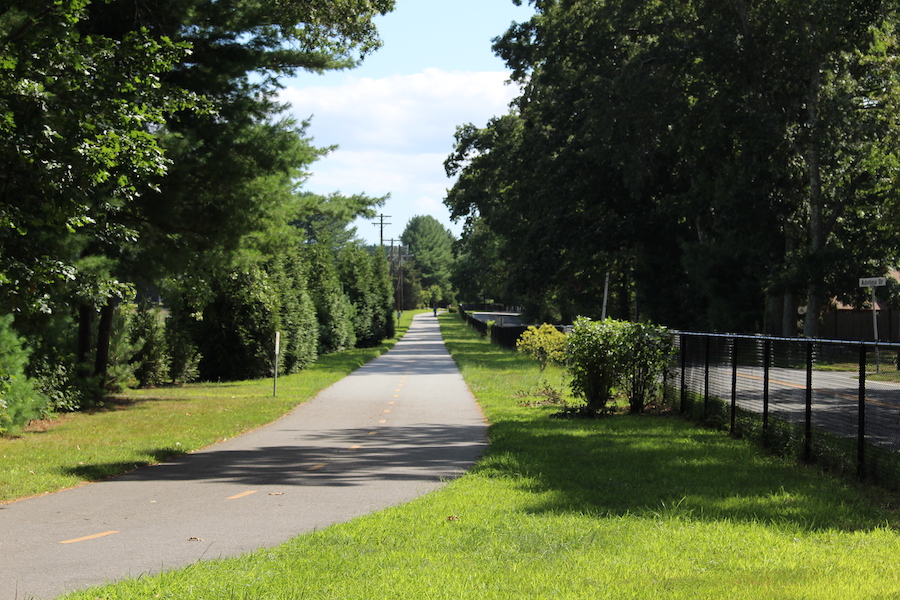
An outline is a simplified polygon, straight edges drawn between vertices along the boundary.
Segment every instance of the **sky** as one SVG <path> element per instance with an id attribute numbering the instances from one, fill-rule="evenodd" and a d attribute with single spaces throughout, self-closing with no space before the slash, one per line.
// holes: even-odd
<path id="1" fill-rule="evenodd" d="M 282 100 L 291 105 L 290 113 L 301 120 L 311 119 L 307 133 L 318 148 L 335 145 L 339 148 L 312 165 L 312 176 L 303 188 L 314 193 L 365 194 L 372 197 L 391 196 L 379 210 L 385 217 L 384 240 L 398 239 L 412 216 L 433 215 L 458 238 L 463 223 L 452 223 L 442 202 L 453 181 L 444 173 L 443 162 L 453 150 L 455 127 L 468 123 L 483 127 L 492 117 L 506 114 L 518 88 L 509 84 L 509 71 L 491 49 L 491 39 L 503 34 L 513 22 L 527 21 L 535 11 L 525 2 L 517 8 L 511 0 L 397 0 L 395 11 L 375 20 L 384 45 L 355 69 L 318 75 L 306 73 L 283 82 Z M 370 244 L 379 244 L 380 230 L 375 221 L 356 220 L 358 236 Z"/>

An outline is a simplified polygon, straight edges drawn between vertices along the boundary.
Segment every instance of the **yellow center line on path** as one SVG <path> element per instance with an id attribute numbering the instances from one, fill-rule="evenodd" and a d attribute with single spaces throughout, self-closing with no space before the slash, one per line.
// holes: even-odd
<path id="1" fill-rule="evenodd" d="M 312 471 L 319 470 L 327 466 L 327 463 L 321 463 L 314 465 L 305 469 L 308 471 Z"/>
<path id="2" fill-rule="evenodd" d="M 359 445 L 354 445 L 349 448 L 351 450 L 356 450 L 361 448 L 361 446 Z"/>
<path id="3" fill-rule="evenodd" d="M 368 435 L 373 436 L 378 434 L 378 431 L 370 431 L 368 434 Z"/>
<path id="4" fill-rule="evenodd" d="M 226 498 L 226 500 L 234 500 L 246 497 L 253 494 L 257 493 L 257 491 L 247 491 L 242 493 L 231 496 Z"/>
<path id="5" fill-rule="evenodd" d="M 383 420 L 379 420 L 379 424 L 384 424 L 388 421 L 385 419 L 381 419 Z"/>
<path id="6" fill-rule="evenodd" d="M 95 539 L 104 537 L 115 534 L 120 533 L 119 531 L 108 531 L 106 532 L 100 533 L 79 538 L 62 541 L 58 542 L 60 544 L 69 544 L 81 542 Z"/>
<path id="7" fill-rule="evenodd" d="M 383 412 L 386 413 L 390 413 L 391 411 L 391 409 L 384 409 Z"/>

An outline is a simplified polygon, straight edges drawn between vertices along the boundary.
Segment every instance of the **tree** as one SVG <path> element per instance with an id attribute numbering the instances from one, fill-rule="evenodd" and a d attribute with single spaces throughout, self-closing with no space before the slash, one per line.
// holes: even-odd
<path id="1" fill-rule="evenodd" d="M 198 98 L 180 89 L 164 89 L 159 79 L 187 54 L 187 47 L 138 27 L 118 37 L 85 34 L 88 0 L 38 1 L 10 3 L 0 16 L 0 154 L 5 165 L 0 178 L 0 299 L 7 310 L 51 312 L 62 293 L 58 289 L 75 280 L 92 295 L 121 292 L 121 286 L 107 273 L 80 274 L 78 260 L 89 243 L 120 245 L 129 243 L 135 233 L 120 223 L 117 217 L 135 198 L 150 191 L 156 178 L 170 166 L 150 128 L 160 126 L 173 110 L 190 111 Z"/>
<path id="2" fill-rule="evenodd" d="M 401 235 L 402 242 L 408 249 L 420 277 L 422 289 L 426 289 L 433 285 L 439 286 L 442 297 L 449 298 L 454 297 L 450 276 L 453 264 L 453 234 L 436 219 L 428 215 L 412 217 Z"/>
<path id="3" fill-rule="evenodd" d="M 387 263 L 379 251 L 371 253 L 359 243 L 343 247 L 339 252 L 337 267 L 343 289 L 349 298 L 354 310 L 353 322 L 357 347 L 370 347 L 378 344 L 387 337 L 393 336 L 393 295 L 387 272 Z"/>
<path id="4" fill-rule="evenodd" d="M 492 231 L 478 218 L 466 225 L 461 237 L 454 245 L 454 260 L 451 281 L 461 301 L 477 303 L 488 301 L 502 303 L 507 294 L 506 283 L 510 278 L 507 262 L 503 257 L 505 252 L 504 239 Z"/>
<path id="5" fill-rule="evenodd" d="M 280 108 L 274 100 L 279 78 L 302 69 L 316 71 L 353 66 L 380 44 L 371 17 L 392 10 L 394 0 L 309 2 L 294 0 L 266 6 L 252 0 L 157 2 L 68 0 L 61 2 L 15 3 L 0 15 L 0 103 L 4 140 L 0 149 L 11 168 L 3 172 L 5 201 L 0 207 L 0 293 L 10 309 L 48 311 L 69 305 L 77 310 L 79 325 L 77 360 L 83 364 L 93 354 L 92 374 L 103 379 L 106 368 L 113 312 L 118 299 L 132 295 L 134 288 L 157 287 L 161 279 L 185 282 L 197 291 L 212 284 L 196 281 L 198 273 L 227 273 L 243 239 L 261 229 L 304 177 L 303 168 L 324 152 L 306 143 L 302 125 L 277 120 Z"/>
<path id="6" fill-rule="evenodd" d="M 700 0 L 677 4 L 622 1 L 600 3 L 577 0 L 570 2 L 534 1 L 538 14 L 528 22 L 515 25 L 494 44 L 524 88 L 512 114 L 492 120 L 486 128 L 461 127 L 447 172 L 461 176 L 446 199 L 455 217 L 479 218 L 508 245 L 510 291 L 534 310 L 562 318 L 598 313 L 606 272 L 613 273 L 619 313 L 648 315 L 671 325 L 745 330 L 776 326 L 775 307 L 781 297 L 807 295 L 807 333 L 813 334 L 822 300 L 847 290 L 847 274 L 891 257 L 894 246 L 864 214 L 885 214 L 894 193 L 877 167 L 895 153 L 895 70 L 895 2 L 712 2 Z M 861 239 L 877 239 L 877 244 L 864 249 Z M 786 315 L 797 310 L 789 300 Z"/>

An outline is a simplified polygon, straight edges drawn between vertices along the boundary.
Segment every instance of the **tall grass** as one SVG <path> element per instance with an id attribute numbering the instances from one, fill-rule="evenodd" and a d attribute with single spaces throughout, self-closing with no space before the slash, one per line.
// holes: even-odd
<path id="1" fill-rule="evenodd" d="M 900 543 L 894 514 L 876 502 L 883 499 L 811 469 L 759 454 L 752 446 L 672 417 L 622 416 L 587 421 L 552 419 L 553 406 L 524 406 L 514 391 L 534 387 L 540 378 L 536 365 L 481 340 L 452 315 L 440 320 L 447 343 L 491 422 L 489 451 L 471 472 L 437 492 L 413 502 L 297 538 L 285 545 L 237 558 L 200 563 L 184 569 L 73 594 L 72 599 L 372 599 L 508 599 L 512 598 L 621 599 L 864 599 L 900 597 Z"/>
<path id="2" fill-rule="evenodd" d="M 105 407 L 86 413 L 65 414 L 33 425 L 16 437 L 0 437 L 0 502 L 46 493 L 109 477 L 211 445 L 273 421 L 370 360 L 389 350 L 409 327 L 414 312 L 404 313 L 395 338 L 373 348 L 357 349 L 320 357 L 316 364 L 300 373 L 279 378 L 276 398 L 272 379 L 240 382 L 188 384 L 184 386 L 134 390 L 107 401 Z"/>

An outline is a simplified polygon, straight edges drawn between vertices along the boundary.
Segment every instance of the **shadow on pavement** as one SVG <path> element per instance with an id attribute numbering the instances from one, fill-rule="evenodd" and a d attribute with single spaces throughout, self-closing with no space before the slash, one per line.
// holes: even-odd
<path id="1" fill-rule="evenodd" d="M 296 445 L 240 450 L 212 450 L 180 456 L 165 463 L 135 471 L 111 481 L 183 481 L 236 482 L 257 486 L 352 486 L 375 480 L 414 480 L 431 481 L 459 474 L 471 465 L 485 448 L 483 427 L 460 426 L 416 425 L 381 429 L 374 437 L 369 429 L 326 430 L 310 434 L 306 432 Z M 72 468 L 72 473 L 103 471 L 111 465 L 81 465 Z"/>

